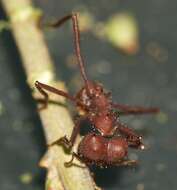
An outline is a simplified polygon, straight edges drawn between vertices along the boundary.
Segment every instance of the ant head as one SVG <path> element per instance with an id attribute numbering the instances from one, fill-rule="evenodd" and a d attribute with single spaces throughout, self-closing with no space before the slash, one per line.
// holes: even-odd
<path id="1" fill-rule="evenodd" d="M 96 96 L 96 97 L 103 93 L 103 86 L 101 84 L 94 82 L 90 81 L 88 82 L 88 86 L 89 94 L 92 96 Z"/>
<path id="2" fill-rule="evenodd" d="M 127 139 L 125 139 L 121 137 L 115 137 L 117 138 L 113 138 L 109 140 L 108 145 L 108 157 L 109 161 L 113 163 L 113 162 L 117 162 L 123 159 L 127 156 L 128 148 L 128 144 L 126 140 Z"/>
<path id="3" fill-rule="evenodd" d="M 109 102 L 110 96 L 109 96 L 105 93 L 102 85 L 98 83 L 91 81 L 87 81 L 87 85 L 84 86 L 79 92 L 76 97 L 78 107 L 82 109 L 87 111 L 91 109 L 96 110 L 102 110 L 106 109 L 109 105 Z"/>

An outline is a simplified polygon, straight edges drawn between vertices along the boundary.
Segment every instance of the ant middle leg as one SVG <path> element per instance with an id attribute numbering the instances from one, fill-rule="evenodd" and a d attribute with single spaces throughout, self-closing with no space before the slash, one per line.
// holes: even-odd
<path id="1" fill-rule="evenodd" d="M 68 167 L 72 166 L 74 158 L 78 158 L 77 159 L 82 162 L 82 159 L 81 158 L 77 153 L 73 152 L 72 155 L 72 157 L 70 161 L 64 163 L 65 166 Z"/>
<path id="2" fill-rule="evenodd" d="M 55 141 L 51 144 L 48 146 L 57 145 L 55 144 L 59 145 L 63 145 L 65 148 L 70 149 L 72 148 L 79 133 L 80 132 L 81 122 L 85 120 L 86 118 L 87 120 L 87 116 L 83 116 L 79 118 L 75 123 L 75 125 L 72 131 L 72 133 L 70 138 L 69 140 L 66 136 L 62 137 L 59 139 Z"/>
<path id="3" fill-rule="evenodd" d="M 149 107 L 149 108 L 138 106 L 133 106 L 125 105 L 114 103 L 112 103 L 112 107 L 116 109 L 119 109 L 120 111 L 120 115 L 124 115 L 135 114 L 151 114 L 158 113 L 159 111 L 159 109 L 155 107 Z"/>

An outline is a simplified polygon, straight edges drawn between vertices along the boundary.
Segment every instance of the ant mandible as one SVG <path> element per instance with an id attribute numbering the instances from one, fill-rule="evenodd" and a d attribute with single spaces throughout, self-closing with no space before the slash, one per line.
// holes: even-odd
<path id="1" fill-rule="evenodd" d="M 78 109 L 84 113 L 75 123 L 71 136 L 69 140 L 64 136 L 54 143 L 62 142 L 67 148 L 71 148 L 74 144 L 77 136 L 80 130 L 81 124 L 82 121 L 87 119 L 92 125 L 99 133 L 99 135 L 94 134 L 90 134 L 86 135 L 84 139 L 89 139 L 93 140 L 93 138 L 100 139 L 102 140 L 97 140 L 104 144 L 108 144 L 111 142 L 110 137 L 117 139 L 119 137 L 112 137 L 115 135 L 122 135 L 122 142 L 124 136 L 128 145 L 123 148 L 126 150 L 128 146 L 136 148 L 144 149 L 144 145 L 141 141 L 142 137 L 138 135 L 131 129 L 121 123 L 119 119 L 119 114 L 115 113 L 114 109 L 118 109 L 122 115 L 135 114 L 141 114 L 156 113 L 160 110 L 157 108 L 146 108 L 138 106 L 131 106 L 114 103 L 111 98 L 111 93 L 105 91 L 102 85 L 94 81 L 88 80 L 85 70 L 83 58 L 82 59 L 80 48 L 80 34 L 78 24 L 77 14 L 73 14 L 75 13 L 66 16 L 54 23 L 48 24 L 48 26 L 53 27 L 58 27 L 66 21 L 72 19 L 73 28 L 74 36 L 74 42 L 76 54 L 82 78 L 84 82 L 84 85 L 78 93 L 74 96 L 69 95 L 68 93 L 37 81 L 35 82 L 35 86 L 44 97 L 44 103 L 43 108 L 47 107 L 48 99 L 48 94 L 45 92 L 48 91 L 66 98 L 75 104 Z M 82 140 L 79 147 L 83 147 L 86 140 Z M 79 148 L 78 151 L 82 156 L 83 154 L 82 148 Z M 100 162 L 105 164 L 105 159 Z M 109 140 L 105 140 L 108 138 Z"/>

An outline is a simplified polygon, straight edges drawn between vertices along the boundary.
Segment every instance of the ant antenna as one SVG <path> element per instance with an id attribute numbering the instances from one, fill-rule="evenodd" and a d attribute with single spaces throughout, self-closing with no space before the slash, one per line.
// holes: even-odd
<path id="1" fill-rule="evenodd" d="M 67 20 L 72 19 L 73 30 L 74 34 L 74 39 L 75 51 L 79 65 L 80 70 L 81 74 L 82 77 L 86 85 L 86 86 L 88 90 L 88 81 L 84 67 L 84 63 L 83 59 L 81 55 L 80 44 L 80 35 L 78 22 L 77 13 L 72 13 L 53 23 L 48 23 L 44 25 L 46 26 L 53 27 L 57 27 L 61 25 L 67 21 Z"/>
<path id="2" fill-rule="evenodd" d="M 81 55 L 80 44 L 80 35 L 78 23 L 77 13 L 73 13 L 75 14 L 72 14 L 73 27 L 74 35 L 74 41 L 76 54 L 78 61 L 80 69 L 81 74 L 83 79 L 84 79 L 85 84 L 88 86 L 88 81 L 84 67 L 84 63 L 83 59 Z"/>

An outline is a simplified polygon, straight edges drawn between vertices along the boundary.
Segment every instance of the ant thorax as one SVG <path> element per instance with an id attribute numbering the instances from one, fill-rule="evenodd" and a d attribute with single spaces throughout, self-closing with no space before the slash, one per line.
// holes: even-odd
<path id="1" fill-rule="evenodd" d="M 82 139 L 79 145 L 78 152 L 78 154 L 82 160 L 86 161 L 87 164 L 96 164 L 100 166 L 105 166 L 115 164 L 115 165 L 123 161 L 123 159 L 127 156 L 128 150 L 128 144 L 125 138 L 120 137 L 106 138 L 98 134 L 93 133 L 89 133 Z"/>
<path id="2" fill-rule="evenodd" d="M 98 114 L 91 117 L 90 118 L 91 123 L 94 123 L 95 128 L 102 134 L 100 135 L 107 136 L 112 136 L 115 130 L 116 123 L 116 119 L 115 114 L 114 116 L 111 112 L 107 113 L 105 113 L 104 111 L 99 113 Z"/>

